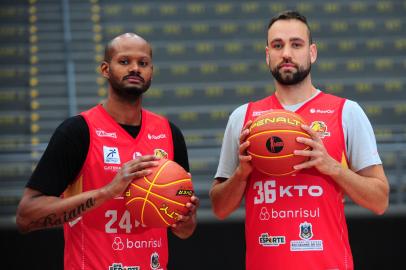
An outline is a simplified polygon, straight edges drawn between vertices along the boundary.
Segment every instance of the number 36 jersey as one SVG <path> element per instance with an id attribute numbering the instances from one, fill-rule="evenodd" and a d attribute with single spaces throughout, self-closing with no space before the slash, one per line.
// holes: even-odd
<path id="1" fill-rule="evenodd" d="M 167 228 L 152 228 L 142 227 L 125 207 L 124 197 L 117 197 L 104 203 L 100 206 L 88 212 L 81 217 L 64 225 L 65 246 L 64 269 L 98 269 L 102 270 L 119 269 L 166 269 L 168 259 L 167 240 Z M 140 131 L 136 138 L 131 137 L 100 105 L 87 111 L 82 114 L 89 128 L 90 140 L 88 155 L 81 171 L 75 182 L 65 191 L 64 196 L 68 196 L 102 187 L 111 182 L 124 163 L 143 155 L 157 154 L 173 160 L 173 146 L 171 129 L 168 121 L 164 118 L 146 110 L 142 110 L 142 123 Z M 93 204 L 90 199 L 87 204 Z"/>
<path id="2" fill-rule="evenodd" d="M 315 169 L 306 169 L 289 176 L 271 176 L 263 174 L 256 170 L 252 173 L 247 186 L 245 199 L 246 211 L 246 269 L 250 270 L 259 269 L 288 270 L 292 269 L 311 270 L 353 269 L 353 262 L 349 243 L 343 203 L 344 194 L 331 178 L 321 174 Z M 341 117 L 344 99 L 320 92 L 317 96 L 306 103 L 295 112 L 302 116 L 313 129 L 318 132 L 327 150 L 332 157 L 346 166 L 347 162 Z M 272 109 L 284 109 L 274 95 L 248 105 L 245 122 L 254 118 L 262 112 Z"/>

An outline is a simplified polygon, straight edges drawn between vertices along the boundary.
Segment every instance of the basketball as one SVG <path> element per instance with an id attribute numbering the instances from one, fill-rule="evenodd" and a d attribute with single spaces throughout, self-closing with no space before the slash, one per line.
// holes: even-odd
<path id="1" fill-rule="evenodd" d="M 132 216 L 134 215 L 136 220 L 145 226 L 152 227 L 166 227 L 177 222 L 179 215 L 186 215 L 189 209 L 184 205 L 189 202 L 191 197 L 194 193 L 191 177 L 180 165 L 173 161 L 163 158 L 158 160 L 159 165 L 155 167 L 151 167 L 152 173 L 142 178 L 133 180 L 125 193 L 125 203 Z"/>
<path id="2" fill-rule="evenodd" d="M 301 128 L 301 124 L 306 124 L 305 120 L 299 115 L 293 112 L 282 110 L 272 110 L 261 115 L 254 119 L 250 127 L 250 132 L 247 140 L 251 142 L 247 151 L 252 157 L 252 164 L 256 169 L 265 174 L 275 176 L 290 175 L 297 171 L 292 167 L 309 159 L 307 157 L 294 155 L 293 150 L 306 150 L 310 147 L 296 141 L 296 137 L 306 137 L 310 138 L 309 134 Z"/>

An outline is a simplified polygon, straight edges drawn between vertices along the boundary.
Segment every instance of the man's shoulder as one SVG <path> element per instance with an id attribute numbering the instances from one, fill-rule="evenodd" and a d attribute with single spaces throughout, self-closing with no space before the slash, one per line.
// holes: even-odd
<path id="1" fill-rule="evenodd" d="M 230 115 L 230 119 L 235 118 L 239 119 L 241 116 L 244 119 L 246 111 L 247 111 L 248 103 L 245 103 L 235 108 Z"/>
<path id="2" fill-rule="evenodd" d="M 85 126 L 87 125 L 85 120 L 83 116 L 81 115 L 76 115 L 67 118 L 62 122 L 60 126 L 73 127 L 81 126 L 85 125 Z"/>
<path id="3" fill-rule="evenodd" d="M 74 133 L 81 132 L 88 129 L 87 124 L 85 120 L 82 115 L 76 115 L 70 117 L 66 119 L 57 127 L 56 132 L 69 133 Z"/>

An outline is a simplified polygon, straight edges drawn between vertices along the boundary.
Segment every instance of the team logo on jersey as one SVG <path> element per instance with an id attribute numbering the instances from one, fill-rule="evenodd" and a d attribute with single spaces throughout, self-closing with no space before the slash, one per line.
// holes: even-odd
<path id="1" fill-rule="evenodd" d="M 117 136 L 116 132 L 107 132 L 103 130 L 98 128 L 98 129 L 95 130 L 97 136 L 102 137 L 118 138 L 117 137 Z"/>
<path id="2" fill-rule="evenodd" d="M 300 224 L 300 232 L 299 237 L 304 240 L 307 240 L 312 238 L 313 237 L 312 226 L 310 223 L 306 222 Z"/>
<path id="3" fill-rule="evenodd" d="M 168 156 L 167 152 L 165 150 L 161 149 L 154 149 L 154 155 L 160 158 L 167 158 Z"/>
<path id="4" fill-rule="evenodd" d="M 313 131 L 317 132 L 322 139 L 326 137 L 332 135 L 328 131 L 327 125 L 322 121 L 313 121 L 310 126 Z"/>
<path id="5" fill-rule="evenodd" d="M 109 265 L 109 270 L 139 270 L 141 269 L 140 266 L 123 266 L 123 264 L 121 263 L 113 263 L 110 267 Z"/>
<path id="6" fill-rule="evenodd" d="M 259 243 L 261 246 L 268 247 L 276 247 L 282 244 L 285 244 L 286 242 L 285 236 L 272 236 L 267 233 L 262 233 L 259 237 Z"/>
<path id="7" fill-rule="evenodd" d="M 310 240 L 314 237 L 313 236 L 312 224 L 305 221 L 305 222 L 299 224 L 299 236 L 301 240 L 294 240 L 290 241 L 290 250 L 293 251 L 319 251 L 323 250 L 323 240 Z"/>
<path id="8" fill-rule="evenodd" d="M 103 146 L 104 159 L 104 163 L 109 164 L 119 164 L 121 163 L 120 160 L 119 152 L 117 147 L 113 147 Z"/>
<path id="9" fill-rule="evenodd" d="M 155 252 L 151 254 L 151 259 L 150 263 L 151 269 L 153 269 L 154 270 L 159 268 L 160 267 L 159 258 L 159 254 L 156 252 Z"/>

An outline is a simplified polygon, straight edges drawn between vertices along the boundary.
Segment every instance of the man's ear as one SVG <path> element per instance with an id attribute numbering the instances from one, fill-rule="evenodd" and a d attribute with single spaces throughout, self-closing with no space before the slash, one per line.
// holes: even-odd
<path id="1" fill-rule="evenodd" d="M 314 43 L 310 45 L 310 59 L 312 64 L 316 62 L 317 56 L 317 47 L 315 43 Z"/>
<path id="2" fill-rule="evenodd" d="M 104 78 L 109 79 L 109 63 L 105 61 L 103 61 L 100 65 L 100 69 L 101 73 Z"/>
<path id="3" fill-rule="evenodd" d="M 266 63 L 268 67 L 270 62 L 269 55 L 269 49 L 267 45 L 265 48 L 266 58 Z"/>

